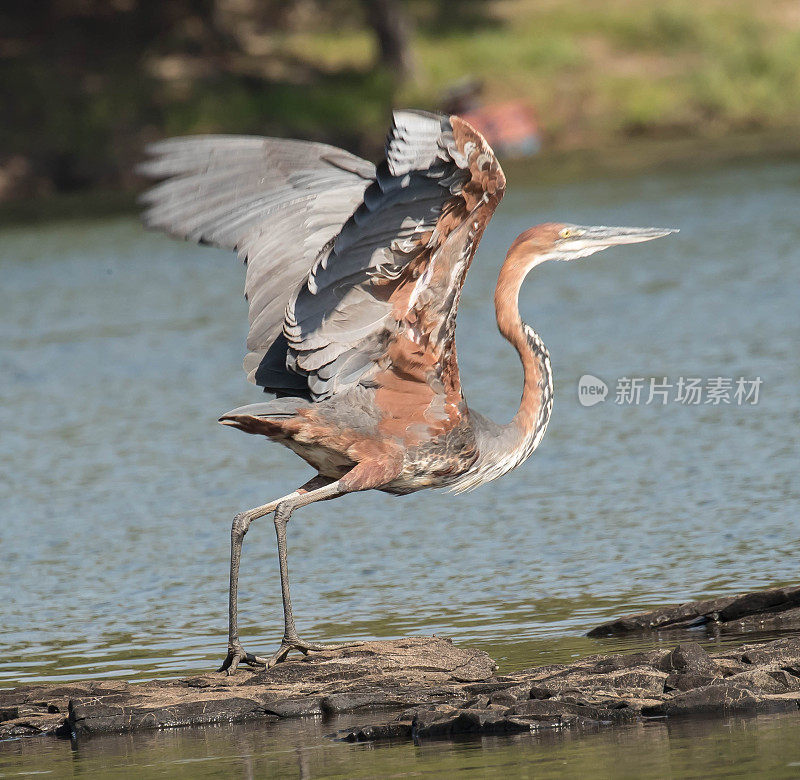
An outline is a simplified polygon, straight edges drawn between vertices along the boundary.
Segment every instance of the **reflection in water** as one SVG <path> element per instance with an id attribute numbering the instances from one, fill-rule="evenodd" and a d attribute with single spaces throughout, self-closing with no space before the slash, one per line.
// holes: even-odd
<path id="1" fill-rule="evenodd" d="M 354 716 L 281 722 L 269 727 L 250 725 L 208 727 L 96 738 L 71 748 L 67 742 L 36 740 L 0 743 L 0 777 L 10 776 L 23 765 L 27 772 L 52 774 L 58 777 L 122 776 L 188 778 L 223 777 L 401 777 L 422 775 L 442 777 L 466 774 L 477 777 L 590 777 L 594 778 L 731 777 L 796 777 L 800 772 L 800 743 L 796 738 L 799 718 L 793 714 L 707 721 L 654 721 L 585 733 L 561 732 L 426 742 L 416 746 L 410 743 L 350 744 L 333 739 L 338 731 L 365 721 Z"/>
<path id="2" fill-rule="evenodd" d="M 548 434 L 531 462 L 496 483 L 461 497 L 427 492 L 399 499 L 379 494 L 354 495 L 304 511 L 290 528 L 294 599 L 301 635 L 322 640 L 438 633 L 484 648 L 506 669 L 651 644 L 660 640 L 588 640 L 582 632 L 613 615 L 669 602 L 797 581 L 797 431 L 800 416 L 797 303 L 800 286 L 799 165 L 770 164 L 694 174 L 666 175 L 543 188 L 515 183 L 493 222 L 470 273 L 459 314 L 459 357 L 467 399 L 502 422 L 515 410 L 522 382 L 516 356 L 496 332 L 490 295 L 503 254 L 514 235 L 534 223 L 554 218 L 584 224 L 660 224 L 682 228 L 672 240 L 605 252 L 587 260 L 538 268 L 522 291 L 521 310 L 552 352 L 557 400 Z M 229 255 L 145 234 L 132 219 L 6 230 L 0 243 L 3 286 L 0 403 L 0 591 L 3 595 L 0 641 L 0 688 L 19 681 L 184 675 L 219 664 L 225 645 L 229 522 L 235 511 L 262 503 L 307 479 L 308 469 L 287 450 L 215 425 L 217 414 L 260 397 L 241 372 L 246 322 L 242 270 Z M 486 752 L 468 746 L 376 749 L 319 744 L 290 751 L 249 742 L 241 747 L 257 776 L 272 760 L 318 769 L 318 762 L 346 762 L 357 753 L 360 767 L 425 760 L 493 770 L 513 761 L 544 762 L 543 775 L 562 761 L 611 768 L 646 738 L 654 743 L 635 761 L 684 760 L 691 742 L 672 739 L 675 727 L 657 724 L 584 741 L 555 737 L 546 754 L 533 748 L 518 755 L 504 741 Z M 619 377 L 762 377 L 761 397 L 757 406 L 615 405 L 612 396 L 588 409 L 577 401 L 577 381 L 588 373 L 613 386 Z M 247 536 L 241 590 L 243 635 L 250 650 L 270 650 L 279 638 L 280 602 L 272 528 L 262 523 Z M 154 752 L 152 761 L 203 759 L 215 768 L 243 765 L 234 746 L 239 730 L 211 729 L 112 742 Z M 759 742 L 763 726 L 714 726 L 696 747 L 710 757 L 729 734 Z M 104 761 L 100 741 L 71 754 L 76 767 Z M 50 746 L 60 762 L 69 751 Z M 116 746 L 107 761 L 123 762 Z M 786 733 L 776 720 L 768 734 Z M 784 760 L 759 746 L 759 755 Z"/>

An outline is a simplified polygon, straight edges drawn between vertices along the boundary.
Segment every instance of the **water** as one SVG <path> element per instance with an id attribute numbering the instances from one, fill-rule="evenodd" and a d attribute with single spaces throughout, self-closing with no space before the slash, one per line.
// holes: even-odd
<path id="1" fill-rule="evenodd" d="M 581 735 L 566 733 L 465 739 L 451 742 L 372 744 L 351 744 L 333 740 L 337 728 L 353 724 L 353 718 L 339 718 L 322 723 L 311 719 L 279 723 L 266 729 L 253 724 L 177 730 L 91 739 L 71 748 L 61 741 L 28 740 L 0 743 L 0 778 L 39 774 L 61 777 L 145 778 L 156 777 L 187 779 L 220 777 L 265 778 L 485 777 L 586 778 L 699 778 L 722 777 L 797 778 L 800 774 L 800 743 L 797 739 L 797 717 L 784 715 L 704 721 L 651 722 Z"/>
<path id="2" fill-rule="evenodd" d="M 300 635 L 319 640 L 439 633 L 489 651 L 507 669 L 648 644 L 658 640 L 588 640 L 582 634 L 606 618 L 664 603 L 797 582 L 798 514 L 797 451 L 800 321 L 800 164 L 783 163 L 545 187 L 514 181 L 472 267 L 459 314 L 459 359 L 468 402 L 503 422 L 515 411 L 522 383 L 517 357 L 496 331 L 490 294 L 506 247 L 520 230 L 551 218 L 579 223 L 677 226 L 682 233 L 649 244 L 613 249 L 571 264 L 550 263 L 534 271 L 521 295 L 522 317 L 540 332 L 552 355 L 557 397 L 549 431 L 531 461 L 501 480 L 464 496 L 430 492 L 399 498 L 371 492 L 300 510 L 288 529 L 293 596 Z M 220 413 L 262 397 L 241 372 L 246 324 L 242 270 L 232 256 L 144 233 L 132 218 L 6 230 L 0 236 L 2 288 L 0 363 L 0 594 L 0 688 L 31 681 L 174 676 L 209 670 L 224 657 L 229 529 L 232 514 L 283 494 L 310 477 L 308 467 L 285 449 L 215 424 Z M 252 651 L 273 649 L 280 635 L 280 598 L 272 523 L 259 521 L 246 539 L 241 584 L 242 636 Z M 619 377 L 762 378 L 757 405 L 614 404 Z M 611 389 L 606 401 L 588 409 L 578 404 L 577 381 L 585 373 L 605 379 Z M 210 736 L 152 736 L 140 748 L 185 750 Z M 482 767 L 474 746 L 452 750 L 448 760 Z M 345 774 L 352 774 L 365 752 L 348 748 Z M 503 742 L 482 745 L 502 765 Z M 629 736 L 632 750 L 650 751 L 643 736 Z M 592 749 L 570 741 L 558 749 L 580 754 Z M 597 736 L 598 750 L 609 750 L 609 737 Z M 272 749 L 249 741 L 243 750 Z"/>

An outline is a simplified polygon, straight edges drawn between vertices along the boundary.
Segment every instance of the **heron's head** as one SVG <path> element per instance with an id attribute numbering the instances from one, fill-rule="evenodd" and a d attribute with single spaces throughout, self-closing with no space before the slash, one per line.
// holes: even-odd
<path id="1" fill-rule="evenodd" d="M 644 242 L 676 232 L 676 229 L 593 226 L 583 226 L 559 223 L 547 223 L 533 228 L 523 233 L 517 238 L 509 251 L 509 255 L 513 254 L 524 263 L 526 272 L 536 265 L 547 260 L 570 260 L 589 256 L 601 250 L 617 245 Z"/>

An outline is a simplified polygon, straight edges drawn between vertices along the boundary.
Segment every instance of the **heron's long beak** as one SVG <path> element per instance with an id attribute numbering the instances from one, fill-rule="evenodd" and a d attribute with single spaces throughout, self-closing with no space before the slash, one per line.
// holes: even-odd
<path id="1" fill-rule="evenodd" d="M 600 247 L 606 247 L 621 244 L 639 243 L 678 232 L 678 229 L 662 228 L 609 227 L 605 226 L 583 227 L 586 232 L 581 235 L 579 239 Z"/>

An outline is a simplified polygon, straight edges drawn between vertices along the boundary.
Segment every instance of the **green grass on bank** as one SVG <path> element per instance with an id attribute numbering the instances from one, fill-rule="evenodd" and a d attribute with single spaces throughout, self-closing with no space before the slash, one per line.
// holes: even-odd
<path id="1" fill-rule="evenodd" d="M 553 148 L 591 147 L 629 136 L 714 137 L 728 133 L 797 126 L 800 122 L 800 5 L 782 0 L 507 0 L 492 5 L 492 16 L 483 24 L 468 29 L 425 24 L 423 14 L 415 40 L 416 75 L 395 97 L 399 103 L 434 107 L 446 86 L 468 74 L 483 79 L 489 99 L 525 97 L 537 107 L 546 137 Z M 285 40 L 284 45 L 327 68 L 366 68 L 372 57 L 371 40 L 358 30 L 348 34 L 309 33 Z"/>
<path id="2" fill-rule="evenodd" d="M 800 6 L 793 0 L 488 0 L 482 3 L 452 3 L 450 16 L 424 0 L 407 0 L 417 30 L 413 37 L 414 75 L 400 86 L 392 75 L 375 67 L 375 40 L 353 14 L 340 18 L 329 10 L 293 32 L 290 28 L 241 38 L 242 50 L 229 58 L 209 59 L 180 46 L 148 45 L 119 38 L 104 52 L 95 52 L 91 68 L 74 56 L 80 39 L 62 41 L 66 59 L 47 59 L 35 48 L 4 61 L 0 86 L 8 111 L 0 129 L 0 194 L 3 198 L 3 160 L 22 155 L 32 184 L 17 189 L 16 198 L 100 188 L 130 190 L 140 185 L 131 173 L 147 140 L 170 135 L 205 132 L 233 132 L 293 136 L 326 140 L 372 157 L 380 150 L 389 111 L 394 105 L 439 108 L 445 88 L 468 75 L 483 81 L 488 101 L 524 97 L 539 113 L 546 151 L 624 149 L 629 142 L 699 141 L 726 144 L 733 135 L 770 136 L 769 148 L 800 149 Z"/>

